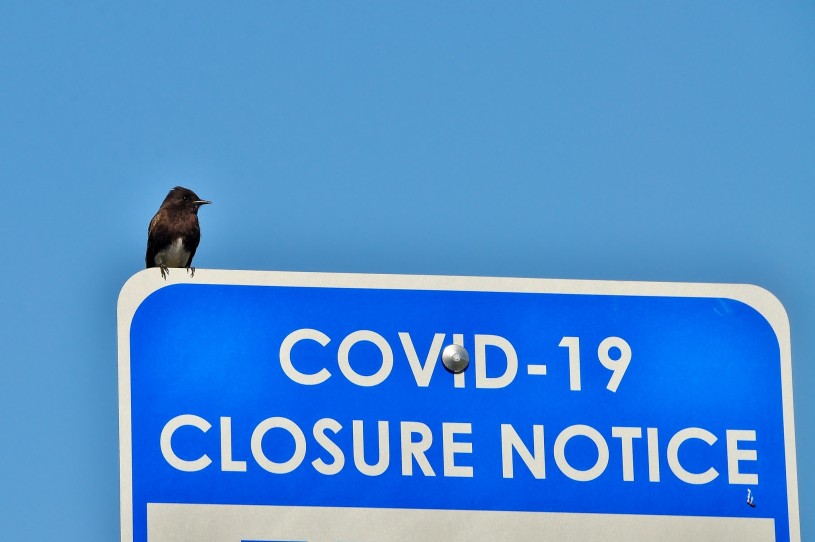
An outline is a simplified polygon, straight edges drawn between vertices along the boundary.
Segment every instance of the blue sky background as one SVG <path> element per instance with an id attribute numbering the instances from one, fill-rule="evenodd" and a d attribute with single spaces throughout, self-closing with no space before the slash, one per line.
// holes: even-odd
<path id="1" fill-rule="evenodd" d="M 785 304 L 791 321 L 802 540 L 815 539 L 815 291 L 815 218 L 815 5 L 810 2 L 565 2 L 243 3 L 179 2 L 104 3 L 0 2 L 0 220 L 3 252 L 0 344 L 0 536 L 5 540 L 108 541 L 119 538 L 115 304 L 119 288 L 143 263 L 147 223 L 170 187 L 184 184 L 215 203 L 201 211 L 203 238 L 195 263 L 200 268 L 520 276 L 528 277 L 754 283 L 771 290 Z"/>

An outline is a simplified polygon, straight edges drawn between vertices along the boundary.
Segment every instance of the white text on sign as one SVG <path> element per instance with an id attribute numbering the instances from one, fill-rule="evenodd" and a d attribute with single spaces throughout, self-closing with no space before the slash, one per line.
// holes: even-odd
<path id="1" fill-rule="evenodd" d="M 381 420 L 376 423 L 375 437 L 369 437 L 372 429 L 361 420 L 351 420 L 352 450 L 343 450 L 333 437 L 345 428 L 340 422 L 331 418 L 320 419 L 310 428 L 309 435 L 295 422 L 283 417 L 271 417 L 260 422 L 251 433 L 240 438 L 249 438 L 252 458 L 258 466 L 272 474 L 287 474 L 301 467 L 309 454 L 319 456 L 311 461 L 312 468 L 323 475 L 337 475 L 346 467 L 346 456 L 351 455 L 355 469 L 366 476 L 379 476 L 391 468 L 390 422 Z M 592 481 L 609 470 L 609 445 L 620 446 L 622 463 L 613 468 L 623 481 L 634 481 L 633 440 L 646 437 L 647 456 L 638 460 L 647 462 L 649 482 L 661 482 L 660 457 L 666 457 L 672 475 L 683 482 L 694 485 L 707 484 L 717 479 L 721 474 L 712 466 L 702 472 L 692 472 L 681 463 L 679 451 L 686 442 L 696 440 L 713 447 L 720 438 L 704 428 L 689 427 L 672 434 L 664 447 L 657 428 L 610 427 L 610 438 L 589 425 L 577 424 L 562 429 L 555 438 L 552 451 L 557 469 L 568 478 L 580 482 Z M 471 423 L 441 423 L 442 466 L 434 468 L 426 454 L 434 443 L 434 433 L 430 426 L 416 421 L 401 421 L 399 425 L 399 467 L 403 476 L 413 476 L 415 464 L 424 476 L 437 476 L 437 471 L 446 477 L 474 477 L 474 470 L 466 456 L 474 454 Z M 220 449 L 220 470 L 224 472 L 247 472 L 247 460 L 233 458 L 232 418 L 219 417 L 220 436 L 202 441 L 200 456 L 192 458 L 180 458 L 172 446 L 173 434 L 182 427 L 193 427 L 207 434 L 213 425 L 207 420 L 191 413 L 172 418 L 163 428 L 160 439 L 161 452 L 166 462 L 178 471 L 195 472 L 209 468 L 212 463 L 210 453 Z M 519 458 L 531 475 L 537 479 L 546 479 L 544 425 L 532 425 L 531 446 L 511 424 L 500 424 L 502 478 L 515 478 L 515 457 Z M 756 431 L 727 429 L 724 450 L 717 448 L 726 455 L 728 483 L 758 485 L 758 474 L 743 472 L 741 463 L 757 461 L 757 451 L 742 444 L 756 441 Z M 597 459 L 590 468 L 574 468 L 566 453 L 567 444 L 574 438 L 587 438 L 597 450 Z M 294 442 L 293 453 L 283 461 L 270 459 L 264 451 L 263 443 L 267 438 Z M 376 461 L 370 462 L 364 452 L 366 438 L 374 438 L 378 449 Z M 324 451 L 331 457 L 330 463 L 321 458 Z"/>
<path id="2" fill-rule="evenodd" d="M 394 365 L 394 347 L 380 334 L 370 330 L 358 330 L 347 335 L 339 344 L 334 355 L 340 372 L 350 382 L 362 387 L 376 386 L 384 382 L 392 372 Z M 517 377 L 520 362 L 515 348 L 509 340 L 498 335 L 474 334 L 473 339 L 474 346 L 475 388 L 498 389 L 507 387 Z M 333 360 L 326 359 L 319 371 L 308 373 L 299 368 L 293 353 L 299 343 L 304 341 L 315 342 L 326 349 L 332 340 L 329 336 L 316 329 L 304 328 L 292 332 L 282 341 L 279 351 L 280 366 L 287 377 L 296 383 L 304 385 L 318 385 L 329 379 L 333 374 L 327 367 Z M 428 387 L 448 335 L 436 332 L 426 354 L 418 352 L 410 333 L 400 331 L 398 335 L 403 353 L 418 387 Z M 631 347 L 623 338 L 613 336 L 602 340 L 597 349 L 597 360 L 612 373 L 606 388 L 616 393 L 633 357 Z M 365 375 L 354 369 L 351 357 L 352 348 L 359 343 L 370 343 L 378 349 L 380 357 L 379 367 L 374 373 Z M 568 357 L 570 390 L 581 391 L 581 361 L 580 338 L 571 336 L 562 338 L 558 346 L 568 348 Z M 503 374 L 488 377 L 487 364 L 487 353 L 490 349 L 500 351 L 505 363 Z M 527 375 L 547 375 L 546 365 L 538 363 L 527 363 Z M 464 378 L 462 373 L 454 378 L 455 387 L 464 387 Z M 452 334 L 452 343 L 463 344 L 463 334 Z"/>

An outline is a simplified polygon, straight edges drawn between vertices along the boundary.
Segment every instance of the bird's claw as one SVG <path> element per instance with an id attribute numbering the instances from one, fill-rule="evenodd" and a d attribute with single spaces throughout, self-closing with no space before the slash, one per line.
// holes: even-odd
<path id="1" fill-rule="evenodd" d="M 166 277 L 168 273 L 169 275 L 169 270 L 165 265 L 161 265 L 160 267 L 161 275 L 164 280 L 166 280 Z"/>
<path id="2" fill-rule="evenodd" d="M 190 275 L 191 278 L 194 277 L 195 271 L 195 267 L 187 267 L 187 270 Z"/>

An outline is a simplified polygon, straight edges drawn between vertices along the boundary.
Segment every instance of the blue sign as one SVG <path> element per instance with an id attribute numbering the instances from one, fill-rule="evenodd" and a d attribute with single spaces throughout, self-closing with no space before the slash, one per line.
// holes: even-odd
<path id="1" fill-rule="evenodd" d="M 662 540 L 799 540 L 789 329 L 783 307 L 770 293 L 753 286 L 637 283 L 448 277 L 311 274 L 198 270 L 194 278 L 174 273 L 167 282 L 149 269 L 134 276 L 123 288 L 119 304 L 122 539 L 126 541 L 291 540 L 553 540 L 564 537 L 604 541 L 610 532 Z M 454 375 L 443 366 L 441 351 L 450 344 L 462 345 L 471 360 L 466 371 Z"/>

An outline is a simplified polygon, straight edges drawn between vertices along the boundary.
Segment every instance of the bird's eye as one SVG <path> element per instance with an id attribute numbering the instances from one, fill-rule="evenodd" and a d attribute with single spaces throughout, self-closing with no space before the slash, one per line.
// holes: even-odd
<path id="1" fill-rule="evenodd" d="M 184 195 L 183 198 L 184 201 L 189 201 L 189 199 L 190 199 L 188 195 Z"/>

